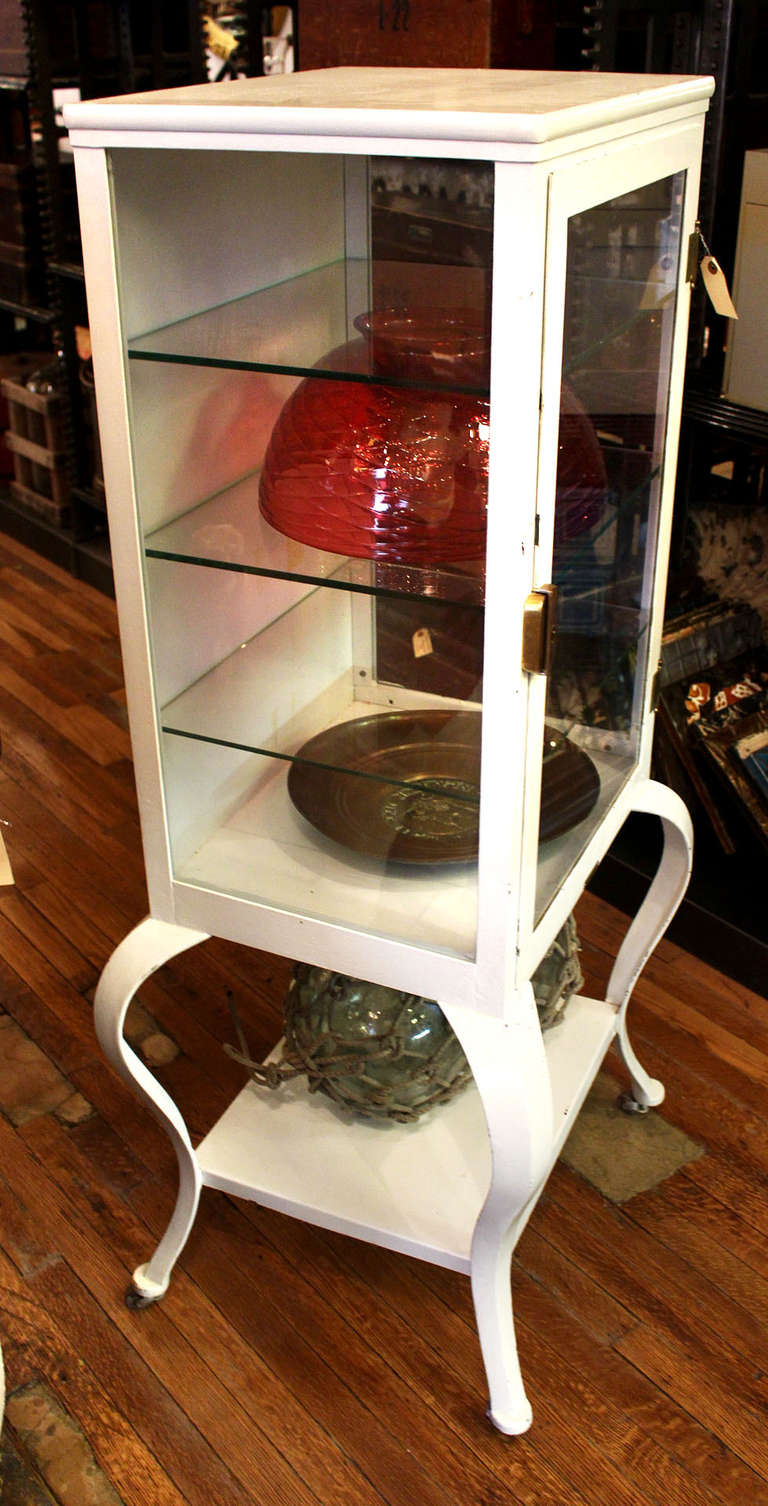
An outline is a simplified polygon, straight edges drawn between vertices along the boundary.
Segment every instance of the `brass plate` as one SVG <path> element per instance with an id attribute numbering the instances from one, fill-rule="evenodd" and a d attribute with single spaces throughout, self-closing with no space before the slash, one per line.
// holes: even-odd
<path id="1" fill-rule="evenodd" d="M 600 791 L 600 779 L 594 764 L 586 752 L 566 739 L 551 757 L 546 758 L 543 765 L 539 837 L 540 842 L 546 842 L 569 831 L 586 817 L 594 806 Z M 560 736 L 555 730 L 545 726 L 545 744 L 550 737 L 557 741 Z"/>
<path id="2" fill-rule="evenodd" d="M 288 776 L 288 793 L 301 814 L 325 835 L 358 853 L 388 861 L 427 864 L 471 861 L 477 855 L 479 807 L 481 713 L 409 712 L 375 714 L 329 728 L 303 746 L 294 762 Z"/>
<path id="3" fill-rule="evenodd" d="M 299 812 L 321 833 L 353 851 L 379 860 L 424 865 L 470 862 L 478 856 L 481 714 L 472 712 L 408 711 L 377 714 L 332 726 L 308 741 L 300 750 L 288 773 L 288 794 Z M 568 829 L 589 812 L 599 792 L 599 778 L 588 756 L 568 743 L 545 764 L 541 839 L 545 840 Z"/>

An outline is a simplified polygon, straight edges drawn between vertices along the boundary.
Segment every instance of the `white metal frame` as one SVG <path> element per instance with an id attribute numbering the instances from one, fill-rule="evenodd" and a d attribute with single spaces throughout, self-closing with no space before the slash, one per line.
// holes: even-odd
<path id="1" fill-rule="evenodd" d="M 95 999 L 96 1029 L 104 1054 L 167 1131 L 179 1163 L 179 1192 L 169 1226 L 149 1262 L 135 1269 L 129 1294 L 130 1305 L 141 1306 L 162 1297 L 194 1221 L 201 1189 L 210 1186 L 351 1235 L 470 1274 L 479 1334 L 490 1394 L 489 1416 L 499 1431 L 517 1435 L 533 1420 L 517 1357 L 509 1282 L 511 1254 L 610 1045 L 615 1042 L 630 1074 L 634 1101 L 647 1108 L 663 1101 L 663 1085 L 649 1077 L 636 1058 L 627 1033 L 627 1006 L 637 977 L 680 902 L 688 882 L 692 848 L 691 821 L 677 795 L 658 783 L 647 781 L 634 787 L 634 809 L 658 815 L 664 828 L 665 850 L 650 891 L 627 933 L 611 973 L 604 1001 L 574 997 L 559 1028 L 544 1043 L 530 983 L 514 993 L 506 1022 L 482 1012 L 442 1003 L 472 1067 L 474 1084 L 424 1126 L 391 1126 L 382 1138 L 381 1126 L 351 1122 L 298 1087 L 277 1110 L 253 1085 L 244 1089 L 195 1151 L 177 1106 L 124 1039 L 123 1026 L 130 999 L 150 974 L 174 956 L 206 939 L 206 934 L 148 917 L 117 947 L 102 973 Z"/>
<path id="2" fill-rule="evenodd" d="M 660 84 L 655 97 L 585 75 L 584 104 L 504 114 L 282 105 L 268 79 L 276 109 L 237 107 L 243 89 L 231 89 L 220 109 L 208 91 L 181 91 L 190 101 L 88 103 L 70 110 L 90 306 L 92 348 L 151 915 L 117 949 L 105 967 L 94 1006 L 102 1049 L 170 1134 L 180 1168 L 179 1200 L 165 1236 L 147 1265 L 134 1272 L 131 1300 L 154 1301 L 166 1288 L 206 1184 L 469 1273 L 488 1378 L 491 1419 L 502 1432 L 521 1433 L 532 1419 L 517 1360 L 509 1289 L 509 1256 L 607 1050 L 615 1042 L 629 1069 L 638 1105 L 659 1103 L 664 1091 L 637 1063 L 627 1035 L 626 1006 L 637 975 L 682 897 L 690 870 L 691 826 L 681 801 L 649 778 L 651 711 L 648 705 L 638 766 L 537 928 L 533 924 L 532 873 L 544 714 L 544 680 L 532 680 L 519 668 L 522 602 L 533 584 L 548 578 L 547 520 L 551 520 L 553 465 L 540 458 L 553 448 L 560 382 L 562 284 L 567 214 L 684 167 L 689 172 L 683 245 L 693 216 L 707 80 Z M 378 154 L 478 157 L 496 162 L 492 437 L 477 948 L 474 960 L 173 879 L 138 515 L 126 338 L 147 327 L 149 293 L 127 312 L 119 287 L 121 255 L 135 255 L 142 227 L 132 226 L 133 250 L 116 236 L 109 152 L 195 149 L 216 152 L 332 153 L 355 175 L 354 159 Z M 176 1106 L 123 1040 L 128 1001 L 149 973 L 211 933 L 439 999 L 471 1062 L 475 1085 L 427 1122 L 385 1132 L 348 1122 L 332 1106 L 293 1088 L 278 1115 L 249 1084 L 195 1150 Z M 563 1024 L 544 1041 L 529 976 L 631 809 L 655 813 L 661 819 L 666 845 L 651 892 L 631 924 L 602 1000 L 573 999 Z M 673 475 L 687 300 L 682 270 L 678 293 L 677 351 L 669 389 L 667 476 Z M 515 476 L 516 495 L 537 500 L 542 542 L 536 549 L 536 508 L 505 506 L 508 477 Z M 663 564 L 656 571 L 652 663 L 660 638 Z M 671 483 L 664 489 L 659 545 L 663 559 L 669 531 Z M 193 310 L 190 288 L 172 293 L 176 313 Z M 354 214 L 355 237 L 366 235 L 359 211 Z M 298 75 L 303 90 L 325 86 Z"/>

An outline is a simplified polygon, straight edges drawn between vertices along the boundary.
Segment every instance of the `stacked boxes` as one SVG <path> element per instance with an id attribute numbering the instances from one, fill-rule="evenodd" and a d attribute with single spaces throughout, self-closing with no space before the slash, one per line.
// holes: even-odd
<path id="1" fill-rule="evenodd" d="M 69 519 L 69 479 L 64 440 L 64 397 L 61 391 L 34 391 L 19 382 L 7 379 L 2 381 L 2 391 L 8 405 L 10 427 L 5 437 L 6 446 L 12 452 L 14 475 L 10 490 L 14 498 L 23 508 L 57 527 L 67 526 Z"/>

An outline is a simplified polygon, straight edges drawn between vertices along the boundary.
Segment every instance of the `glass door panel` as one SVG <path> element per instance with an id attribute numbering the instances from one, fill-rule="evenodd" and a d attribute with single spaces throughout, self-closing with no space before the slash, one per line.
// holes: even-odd
<path id="1" fill-rule="evenodd" d="M 472 958 L 476 933 L 486 514 L 488 479 L 492 169 L 487 165 L 373 157 L 313 163 L 282 186 L 306 196 L 306 173 L 324 184 L 327 246 L 340 226 L 335 259 L 314 267 L 311 232 L 291 276 L 274 280 L 272 254 L 252 245 L 253 290 L 129 336 L 127 354 L 136 435 L 134 461 L 174 878 Z M 195 169 L 186 152 L 172 196 L 182 194 Z M 253 193 L 259 162 L 246 166 Z"/>
<path id="2" fill-rule="evenodd" d="M 575 215 L 568 222 L 565 307 L 552 578 L 557 588 L 556 627 L 547 696 L 536 903 L 537 921 L 584 850 L 637 761 L 647 672 L 648 638 L 678 271 L 684 174 L 679 173 Z"/>

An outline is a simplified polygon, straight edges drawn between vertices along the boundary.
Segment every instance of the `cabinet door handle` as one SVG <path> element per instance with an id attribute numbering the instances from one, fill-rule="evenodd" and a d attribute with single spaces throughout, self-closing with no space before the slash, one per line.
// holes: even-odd
<path id="1" fill-rule="evenodd" d="M 557 587 L 553 584 L 547 584 L 530 593 L 526 599 L 523 617 L 522 666 L 525 672 L 532 674 L 545 674 L 549 672 L 555 628 L 557 600 Z"/>

